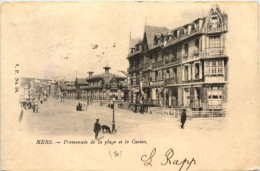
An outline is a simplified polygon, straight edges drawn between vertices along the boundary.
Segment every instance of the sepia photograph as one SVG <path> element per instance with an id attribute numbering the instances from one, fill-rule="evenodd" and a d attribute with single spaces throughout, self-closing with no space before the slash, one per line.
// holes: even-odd
<path id="1" fill-rule="evenodd" d="M 75 2 L 11 2 L 1 3 L 1 169 L 6 170 L 176 170 L 259 170 L 259 78 L 258 37 L 258 4 L 253 2 Z"/>

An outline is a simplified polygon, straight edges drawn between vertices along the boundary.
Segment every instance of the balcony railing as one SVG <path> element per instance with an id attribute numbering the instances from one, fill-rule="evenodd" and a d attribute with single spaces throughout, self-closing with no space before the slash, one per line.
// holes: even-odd
<path id="1" fill-rule="evenodd" d="M 146 69 L 152 66 L 151 65 L 150 63 L 143 63 L 142 65 L 142 69 Z"/>
<path id="2" fill-rule="evenodd" d="M 194 51 L 193 52 L 188 54 L 184 54 L 182 55 L 182 59 L 184 62 L 190 60 L 195 60 L 196 58 L 205 57 L 203 58 L 215 57 L 224 56 L 225 52 L 223 47 L 214 47 L 210 48 L 207 48 L 202 51 L 198 50 Z"/>
<path id="3" fill-rule="evenodd" d="M 181 62 L 181 58 L 170 58 L 172 59 L 165 60 L 165 65 L 169 65 L 177 63 L 180 63 Z"/>
<path id="4" fill-rule="evenodd" d="M 150 81 L 148 80 L 144 80 L 146 81 L 142 81 L 142 86 L 145 87 L 149 87 L 150 85 Z"/>
<path id="5" fill-rule="evenodd" d="M 214 57 L 223 56 L 224 54 L 224 48 L 222 47 L 216 47 L 212 48 L 206 48 L 204 51 L 203 56 L 206 57 Z"/>
<path id="6" fill-rule="evenodd" d="M 165 86 L 173 84 L 178 84 L 179 83 L 179 79 L 177 78 L 168 78 L 167 80 L 166 78 L 164 84 L 165 82 Z"/>
<path id="7" fill-rule="evenodd" d="M 223 31 L 221 23 L 210 23 L 208 26 L 208 33 L 219 32 Z"/>
<path id="8" fill-rule="evenodd" d="M 164 63 L 164 61 L 158 61 L 154 63 L 153 62 L 153 67 L 157 67 L 163 65 Z"/>

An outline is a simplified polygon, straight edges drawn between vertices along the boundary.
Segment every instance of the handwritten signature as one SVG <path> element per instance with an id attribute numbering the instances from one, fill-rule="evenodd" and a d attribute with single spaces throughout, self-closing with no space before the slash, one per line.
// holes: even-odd
<path id="1" fill-rule="evenodd" d="M 196 161 L 193 157 L 190 161 L 186 158 L 181 161 L 172 158 L 174 155 L 174 151 L 171 147 L 170 149 L 166 151 L 165 156 L 165 161 L 162 163 L 161 164 L 162 166 L 169 165 L 178 165 L 180 166 L 179 171 L 181 171 L 185 164 L 186 165 L 187 165 L 186 171 L 187 170 L 191 167 L 192 164 L 196 165 Z M 150 156 L 144 155 L 141 156 L 141 161 L 145 162 L 144 163 L 144 166 L 152 166 L 153 158 L 155 156 L 156 152 L 156 148 L 153 148 L 153 149 L 150 154 Z"/>

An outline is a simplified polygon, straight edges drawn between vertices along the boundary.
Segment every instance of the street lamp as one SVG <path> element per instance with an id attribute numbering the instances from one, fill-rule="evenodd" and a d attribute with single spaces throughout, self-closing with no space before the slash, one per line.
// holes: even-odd
<path id="1" fill-rule="evenodd" d="M 115 95 L 112 96 L 113 106 L 113 113 L 112 126 L 112 133 L 113 133 L 117 132 L 115 130 L 115 109 L 114 109 L 115 107 L 114 103 L 115 105 Z"/>

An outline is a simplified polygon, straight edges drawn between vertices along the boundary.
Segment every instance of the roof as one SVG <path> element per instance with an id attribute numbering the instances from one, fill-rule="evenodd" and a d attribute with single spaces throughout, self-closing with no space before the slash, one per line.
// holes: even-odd
<path id="1" fill-rule="evenodd" d="M 154 41 L 154 37 L 156 33 L 160 33 L 160 34 L 165 32 L 169 32 L 169 29 L 165 27 L 149 26 L 145 26 L 145 27 L 144 31 L 146 36 L 148 47 L 149 49 L 153 47 Z"/>
<path id="2" fill-rule="evenodd" d="M 71 91 L 76 90 L 75 86 L 68 86 L 63 84 L 63 85 L 60 86 L 60 89 L 63 91 Z"/>
<path id="3" fill-rule="evenodd" d="M 106 84 L 110 82 L 112 78 L 120 79 L 124 80 L 122 79 L 125 79 L 125 77 L 110 73 L 102 73 L 104 74 L 94 75 L 90 77 L 87 77 L 86 80 L 87 81 L 99 79 L 103 79 L 104 80 L 104 84 Z"/>
<path id="4" fill-rule="evenodd" d="M 89 85 L 89 84 L 86 80 L 86 78 L 76 78 L 76 81 L 78 85 Z"/>

